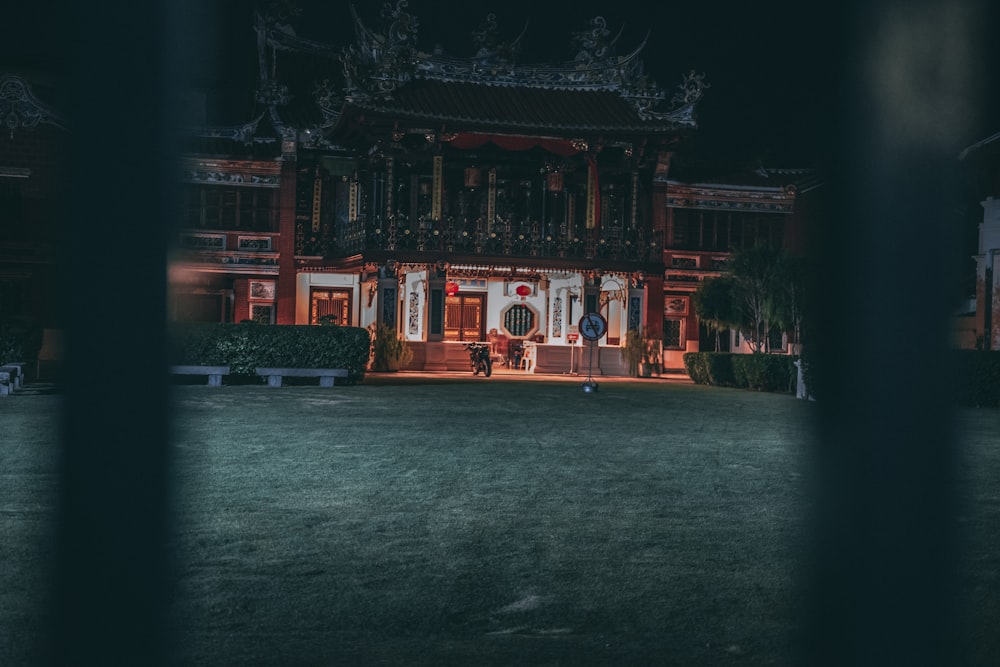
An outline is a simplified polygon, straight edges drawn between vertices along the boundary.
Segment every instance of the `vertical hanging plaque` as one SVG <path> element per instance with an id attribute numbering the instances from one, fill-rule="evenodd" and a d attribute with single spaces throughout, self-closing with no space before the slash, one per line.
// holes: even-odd
<path id="1" fill-rule="evenodd" d="M 441 216 L 442 202 L 442 189 L 443 187 L 442 178 L 443 156 L 437 155 L 433 157 L 433 172 L 432 197 L 431 218 L 434 220 L 440 220 Z"/>
<path id="2" fill-rule="evenodd" d="M 393 214 L 394 174 L 394 159 L 391 157 L 387 157 L 385 167 L 386 180 L 385 199 L 385 213 L 386 218 L 391 218 Z"/>
<path id="3" fill-rule="evenodd" d="M 357 220 L 358 216 L 358 211 L 359 189 L 358 182 L 355 180 L 350 182 L 349 206 L 348 219 L 352 222 Z"/>
<path id="4" fill-rule="evenodd" d="M 588 166 L 586 211 L 585 224 L 585 229 L 593 229 L 596 225 L 596 204 L 597 194 L 595 184 L 595 165 L 591 162 Z"/>
<path id="5" fill-rule="evenodd" d="M 319 177 L 314 180 L 312 208 L 311 227 L 313 232 L 319 232 L 321 227 L 321 212 L 322 190 L 322 181 Z"/>
<path id="6" fill-rule="evenodd" d="M 488 190 L 487 213 L 487 224 L 491 226 L 494 222 L 496 207 L 496 169 L 490 169 L 488 173 Z"/>
<path id="7" fill-rule="evenodd" d="M 562 337 L 563 303 L 562 298 L 557 296 L 554 300 L 553 304 L 552 337 Z"/>
<path id="8" fill-rule="evenodd" d="M 633 170 L 631 176 L 631 199 L 630 228 L 635 229 L 638 224 L 638 212 L 637 208 L 638 204 L 638 187 L 639 175 L 637 170 Z"/>
<path id="9" fill-rule="evenodd" d="M 419 332 L 419 312 L 420 296 L 416 291 L 410 292 L 409 301 L 408 323 L 410 335 L 417 335 Z"/>

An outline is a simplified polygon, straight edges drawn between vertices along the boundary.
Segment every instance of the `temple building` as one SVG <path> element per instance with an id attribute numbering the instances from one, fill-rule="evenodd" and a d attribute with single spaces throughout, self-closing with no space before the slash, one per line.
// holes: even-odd
<path id="1" fill-rule="evenodd" d="M 395 328 L 415 352 L 411 369 L 466 369 L 469 362 L 459 342 L 498 339 L 534 347 L 533 368 L 540 372 L 565 372 L 578 363 L 572 351 L 582 345 L 576 323 L 585 312 L 600 312 L 608 322 L 608 334 L 598 342 L 600 373 L 623 373 L 618 347 L 628 330 L 640 328 L 663 345 L 663 365 L 680 369 L 682 353 L 698 349 L 701 333 L 690 305 L 690 294 L 704 276 L 717 275 L 730 249 L 763 239 L 782 244 L 794 243 L 795 176 L 764 172 L 748 182 L 680 182 L 671 176 L 671 160 L 696 131 L 696 107 L 708 85 L 695 71 L 679 77 L 673 93 L 663 90 L 645 75 L 641 55 L 645 41 L 625 51 L 599 16 L 568 39 L 574 47 L 567 61 L 554 64 L 520 63 L 520 36 L 506 41 L 492 14 L 473 35 L 476 52 L 463 58 L 419 48 L 419 21 L 400 4 L 386 6 L 374 28 L 352 10 L 355 40 L 348 44 L 327 44 L 301 38 L 283 17 L 257 14 L 258 78 L 256 114 L 241 124 L 193 132 L 185 152 L 186 218 L 172 272 L 174 318 L 304 324 L 331 318 L 338 323 L 366 327 L 384 323 Z"/>
<path id="2" fill-rule="evenodd" d="M 760 242 L 801 251 L 803 196 L 819 183 L 811 171 L 701 165 L 692 155 L 699 103 L 709 86 L 697 71 L 678 72 L 670 88 L 662 88 L 645 73 L 642 53 L 651 35 L 628 47 L 600 16 L 566 33 L 567 58 L 550 63 L 522 62 L 523 28 L 508 37 L 492 14 L 472 32 L 472 53 L 460 57 L 420 43 L 419 20 L 400 1 L 371 18 L 345 7 L 353 38 L 332 44 L 299 37 L 285 3 L 254 13 L 255 59 L 246 59 L 256 78 L 236 105 L 226 103 L 209 88 L 188 91 L 178 170 L 182 200 L 170 266 L 169 316 L 179 321 L 315 324 L 327 322 L 374 329 L 381 324 L 394 328 L 414 353 L 409 369 L 468 370 L 467 341 L 492 341 L 509 362 L 530 347 L 530 369 L 539 372 L 579 372 L 584 354 L 578 324 L 584 313 L 601 313 L 608 331 L 596 344 L 595 373 L 625 374 L 619 347 L 629 330 L 640 329 L 658 345 L 663 368 L 683 368 L 682 354 L 707 347 L 708 334 L 692 310 L 691 296 L 702 279 L 720 274 L 731 251 Z M 31 87 L 47 81 L 1 71 L 0 100 L 10 140 L 0 147 L 0 203 L 5 209 L 0 234 L 0 308 L 38 318 L 57 335 L 55 248 L 61 195 L 58 154 L 69 133 L 57 109 Z M 726 349 L 742 350 L 734 334 Z"/>

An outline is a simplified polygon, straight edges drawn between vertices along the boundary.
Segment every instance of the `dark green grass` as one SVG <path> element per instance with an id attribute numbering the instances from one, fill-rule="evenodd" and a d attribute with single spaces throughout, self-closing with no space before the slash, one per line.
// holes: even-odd
<path id="1" fill-rule="evenodd" d="M 173 605 L 181 662 L 194 665 L 796 665 L 795 640 L 804 607 L 799 584 L 806 529 L 810 419 L 816 406 L 787 396 L 664 383 L 603 382 L 597 394 L 584 394 L 577 383 L 477 381 L 319 387 L 176 387 L 177 415 L 174 549 L 178 572 Z M 15 564 L 1 575 L 0 664 L 20 664 L 44 611 L 30 602 L 44 584 L 45 521 L 51 517 L 54 448 L 51 415 L 57 396 L 12 401 L 9 413 L 26 443 L 2 448 L 3 483 L 14 490 L 0 513 L 5 561 Z M 994 439 L 1000 412 L 985 410 L 962 412 L 963 440 L 973 464 L 963 467 L 969 509 L 961 518 L 971 537 L 963 584 L 975 612 L 966 627 L 977 656 L 1000 656 L 991 628 L 997 627 L 998 458 Z"/>

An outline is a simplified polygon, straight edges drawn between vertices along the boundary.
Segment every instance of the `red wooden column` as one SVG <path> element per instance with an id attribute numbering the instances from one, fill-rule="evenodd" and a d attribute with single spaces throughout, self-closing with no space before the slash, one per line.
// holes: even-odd
<path id="1" fill-rule="evenodd" d="M 238 323 L 250 318 L 249 295 L 249 280 L 245 278 L 236 278 L 233 282 L 234 301 L 233 308 L 233 322 Z"/>
<path id="2" fill-rule="evenodd" d="M 645 307 L 644 317 L 647 337 L 658 340 L 662 338 L 663 334 L 664 299 L 663 276 L 646 277 L 645 284 Z"/>
<path id="3" fill-rule="evenodd" d="M 295 248 L 295 206 L 297 173 L 294 140 L 285 139 L 284 143 L 280 178 L 279 203 L 279 231 L 278 248 L 280 254 L 278 264 L 278 275 L 276 283 L 276 324 L 295 324 L 296 274 L 294 254 Z"/>

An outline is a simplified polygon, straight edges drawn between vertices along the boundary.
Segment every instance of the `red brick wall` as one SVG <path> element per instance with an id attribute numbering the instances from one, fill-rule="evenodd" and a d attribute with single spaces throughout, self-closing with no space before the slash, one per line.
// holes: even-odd
<path id="1" fill-rule="evenodd" d="M 645 320 L 648 338 L 661 339 L 663 334 L 664 298 L 662 277 L 657 276 L 649 278 L 645 281 Z"/>
<path id="2" fill-rule="evenodd" d="M 238 323 L 246 319 L 250 319 L 249 296 L 249 279 L 245 278 L 237 278 L 233 280 L 234 300 L 234 306 L 233 321 Z"/>
<path id="3" fill-rule="evenodd" d="M 279 231 L 278 248 L 280 253 L 279 264 L 279 273 L 276 286 L 276 324 L 295 324 L 296 274 L 294 255 L 295 239 L 296 161 L 286 158 L 282 165 L 279 199 Z"/>

